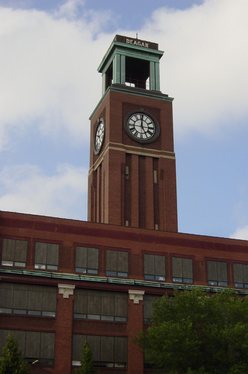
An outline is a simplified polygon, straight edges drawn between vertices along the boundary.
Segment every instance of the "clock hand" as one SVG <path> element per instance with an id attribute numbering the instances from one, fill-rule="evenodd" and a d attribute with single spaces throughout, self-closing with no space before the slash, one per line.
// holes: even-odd
<path id="1" fill-rule="evenodd" d="M 143 119 L 143 113 L 141 116 L 141 127 L 143 131 L 144 134 L 145 130 L 144 132 Z"/>

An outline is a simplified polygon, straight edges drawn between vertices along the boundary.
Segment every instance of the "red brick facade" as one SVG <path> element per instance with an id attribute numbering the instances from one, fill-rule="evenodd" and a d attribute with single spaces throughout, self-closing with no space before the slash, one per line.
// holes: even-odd
<path id="1" fill-rule="evenodd" d="M 0 213 L 0 228 L 2 238 L 23 239 L 28 240 L 27 264 L 25 268 L 1 266 L 1 282 L 6 283 L 10 282 L 20 284 L 25 284 L 53 286 L 57 288 L 57 305 L 55 318 L 1 314 L 0 329 L 51 332 L 55 334 L 55 343 L 54 366 L 47 371 L 53 373 L 70 373 L 72 362 L 72 344 L 73 334 L 128 337 L 128 361 L 126 370 L 119 368 L 118 372 L 135 373 L 143 373 L 143 358 L 139 348 L 134 341 L 134 337 L 143 329 L 144 319 L 143 303 L 145 295 L 160 295 L 173 292 L 174 289 L 183 289 L 191 286 L 191 284 L 178 283 L 173 281 L 172 258 L 179 257 L 192 259 L 193 269 L 193 285 L 203 285 L 209 290 L 215 291 L 220 288 L 208 286 L 207 261 L 212 260 L 227 264 L 227 282 L 229 287 L 234 287 L 234 264 L 248 264 L 248 243 L 245 241 L 175 233 L 161 232 L 76 221 L 49 217 L 44 217 L 4 212 Z M 124 293 L 128 295 L 128 316 L 126 322 L 113 322 L 82 320 L 73 319 L 74 288 L 79 289 L 89 289 Z M 59 243 L 59 264 L 56 272 L 34 270 L 34 245 L 36 241 Z M 78 245 L 88 247 L 97 247 L 99 251 L 99 273 L 95 276 L 83 275 L 75 272 L 75 249 Z M 128 252 L 128 278 L 106 276 L 106 253 L 109 249 Z M 153 254 L 165 256 L 165 282 L 157 281 L 149 281 L 144 279 L 144 254 Z M 118 370 L 103 368 L 98 371 L 104 373 L 113 373 Z M 34 372 L 47 372 L 43 370 L 33 367 Z M 245 290 L 237 289 L 237 292 L 245 293 Z"/>
<path id="2" fill-rule="evenodd" d="M 177 233 L 176 173 L 173 134 L 172 111 L 172 100 L 158 90 L 157 74 L 150 75 L 150 91 L 138 87 L 128 88 L 123 84 L 114 83 L 107 88 L 101 100 L 91 117 L 91 145 L 90 156 L 88 222 L 9 212 L 0 212 L 0 346 L 4 344 L 8 332 L 15 334 L 20 343 L 23 354 L 31 362 L 32 373 L 71 374 L 74 367 L 80 364 L 82 343 L 86 338 L 92 347 L 98 374 L 122 373 L 132 374 L 153 373 L 144 363 L 143 354 L 134 340 L 149 321 L 152 296 L 157 297 L 173 293 L 175 289 L 189 289 L 200 285 L 209 292 L 217 292 L 225 287 L 235 288 L 237 293 L 247 294 L 248 285 L 248 241 Z M 160 126 L 160 134 L 153 142 L 142 144 L 132 139 L 125 130 L 125 122 L 129 114 L 134 112 L 148 113 Z M 137 51 L 138 61 L 134 61 L 135 67 L 141 59 L 141 72 L 137 73 L 144 87 L 149 65 L 151 73 L 156 71 L 162 52 L 157 51 L 157 45 L 143 41 L 135 48 L 128 38 L 129 46 L 122 46 L 128 62 L 132 61 L 127 48 Z M 94 138 L 99 119 L 105 122 L 105 136 L 100 153 L 94 152 Z M 118 53 L 113 63 L 113 71 L 116 64 L 125 61 Z M 113 80 L 123 79 L 117 68 Z M 125 37 L 119 37 L 114 47 L 119 47 Z M 109 81 L 111 69 L 105 72 Z M 132 72 L 130 63 L 127 69 Z"/>

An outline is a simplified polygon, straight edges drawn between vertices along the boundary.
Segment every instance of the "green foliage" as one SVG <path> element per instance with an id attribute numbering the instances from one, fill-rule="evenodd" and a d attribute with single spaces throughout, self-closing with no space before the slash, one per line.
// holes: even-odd
<path id="1" fill-rule="evenodd" d="M 93 364 L 93 359 L 92 352 L 88 343 L 86 341 L 83 346 L 83 353 L 81 362 L 81 366 L 77 371 L 78 374 L 95 374 L 95 370 Z"/>
<path id="2" fill-rule="evenodd" d="M 2 355 L 0 358 L 0 374 L 26 374 L 30 372 L 28 364 L 25 362 L 18 348 L 18 345 L 16 341 L 13 336 L 9 335 L 7 339 L 5 346 L 4 346 L 2 351 Z"/>
<path id="3" fill-rule="evenodd" d="M 231 292 L 227 291 L 210 296 L 199 289 L 176 293 L 174 298 L 164 296 L 154 304 L 152 324 L 142 336 L 138 339 L 145 352 L 146 360 L 159 368 L 164 368 L 164 373 L 173 374 L 248 374 L 248 298 L 242 298 Z"/>

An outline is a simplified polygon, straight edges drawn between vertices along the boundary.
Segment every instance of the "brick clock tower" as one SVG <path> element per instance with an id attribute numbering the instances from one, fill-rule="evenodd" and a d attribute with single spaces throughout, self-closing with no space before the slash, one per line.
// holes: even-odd
<path id="1" fill-rule="evenodd" d="M 101 62 L 98 71 L 102 74 L 103 92 L 102 97 L 91 116 L 91 137 L 89 183 L 88 220 L 97 223 L 102 223 L 173 232 L 177 232 L 176 170 L 173 135 L 172 98 L 160 92 L 159 61 L 163 54 L 158 48 L 158 44 L 116 35 L 112 43 Z"/>

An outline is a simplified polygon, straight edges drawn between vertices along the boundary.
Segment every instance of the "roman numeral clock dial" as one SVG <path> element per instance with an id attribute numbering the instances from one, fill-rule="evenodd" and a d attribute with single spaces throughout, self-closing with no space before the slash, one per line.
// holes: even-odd
<path id="1" fill-rule="evenodd" d="M 105 127 L 103 119 L 100 119 L 97 125 L 95 133 L 95 137 L 94 146 L 95 154 L 98 154 L 101 150 L 104 140 L 105 131 Z"/>
<path id="2" fill-rule="evenodd" d="M 149 143 L 155 140 L 159 136 L 160 130 L 158 123 L 155 122 L 151 117 L 151 116 L 145 113 L 141 112 L 137 112 L 132 114 L 131 114 L 128 118 L 125 124 L 125 127 L 127 132 L 130 137 L 137 141 L 141 143 Z"/>

